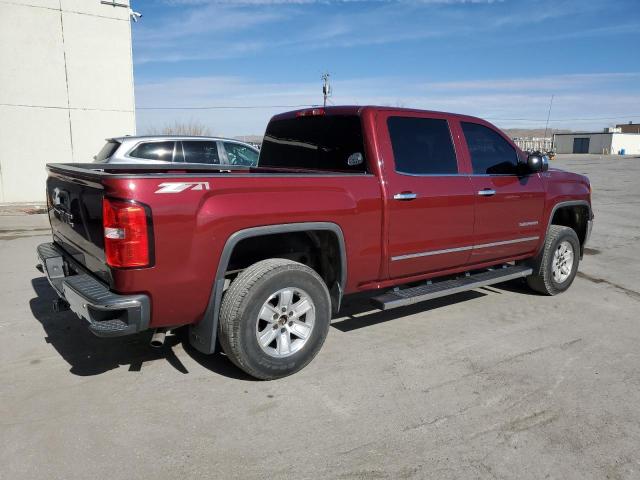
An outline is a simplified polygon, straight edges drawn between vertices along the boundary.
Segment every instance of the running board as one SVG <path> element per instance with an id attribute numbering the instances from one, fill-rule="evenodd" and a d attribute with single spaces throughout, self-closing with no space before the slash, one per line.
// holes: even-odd
<path id="1" fill-rule="evenodd" d="M 532 274 L 532 268 L 524 265 L 508 265 L 502 267 L 471 274 L 451 280 L 446 280 L 389 292 L 371 299 L 374 305 L 382 310 L 388 310 L 458 293 L 490 285 L 528 276 Z"/>

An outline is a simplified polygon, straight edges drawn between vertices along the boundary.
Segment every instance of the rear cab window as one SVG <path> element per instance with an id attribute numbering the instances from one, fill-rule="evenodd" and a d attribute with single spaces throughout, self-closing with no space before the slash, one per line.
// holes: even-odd
<path id="1" fill-rule="evenodd" d="M 350 173 L 366 173 L 367 169 L 364 148 L 362 128 L 360 117 L 356 115 L 312 115 L 273 120 L 268 125 L 260 152 L 258 163 L 259 167 L 276 167 L 310 169 Z"/>
<path id="2" fill-rule="evenodd" d="M 391 116 L 387 119 L 387 123 L 394 156 L 396 173 L 415 175 L 449 175 L 458 173 L 457 159 L 448 123 L 445 119 L 414 117 Z"/>
<path id="3" fill-rule="evenodd" d="M 461 124 L 468 148 L 471 159 L 474 174 L 479 175 L 516 175 L 518 170 L 518 158 L 517 153 L 513 146 L 494 130 L 483 125 L 470 122 L 461 122 Z"/>
<path id="4" fill-rule="evenodd" d="M 167 141 L 163 142 L 146 142 L 138 145 L 127 155 L 134 158 L 152 160 L 157 160 L 171 162 L 173 157 L 175 142 L 171 141 Z"/>

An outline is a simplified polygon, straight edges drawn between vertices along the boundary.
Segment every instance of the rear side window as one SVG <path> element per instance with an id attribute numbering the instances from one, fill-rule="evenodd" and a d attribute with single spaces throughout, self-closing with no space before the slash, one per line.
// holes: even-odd
<path id="1" fill-rule="evenodd" d="M 213 164 L 219 164 L 220 162 L 218 153 L 217 142 L 205 141 L 183 141 L 184 161 L 188 163 Z"/>
<path id="2" fill-rule="evenodd" d="M 94 162 L 103 162 L 107 160 L 114 154 L 121 144 L 119 142 L 111 140 L 113 141 L 108 141 L 94 158 Z"/>
<path id="3" fill-rule="evenodd" d="M 153 142 L 143 143 L 137 146 L 133 151 L 129 153 L 129 157 L 152 160 L 158 160 L 170 162 L 172 161 L 174 146 L 174 142 Z"/>
<path id="4" fill-rule="evenodd" d="M 413 174 L 458 174 L 457 160 L 447 121 L 442 119 L 436 119 L 412 117 L 389 117 L 387 122 L 394 155 L 396 171 L 400 173 Z"/>
<path id="5" fill-rule="evenodd" d="M 234 143 L 224 142 L 224 146 L 229 164 L 234 165 L 257 166 L 259 153 L 245 145 Z"/>
<path id="6" fill-rule="evenodd" d="M 361 173 L 366 172 L 361 122 L 358 115 L 322 115 L 320 116 L 302 116 L 294 118 L 271 121 L 267 127 L 259 157 L 259 166 L 313 169 L 331 171 Z"/>
<path id="7" fill-rule="evenodd" d="M 518 160 L 516 151 L 504 138 L 492 129 L 479 124 L 467 122 L 462 122 L 462 126 L 470 154 L 474 174 L 507 175 L 515 175 L 517 171 Z"/>

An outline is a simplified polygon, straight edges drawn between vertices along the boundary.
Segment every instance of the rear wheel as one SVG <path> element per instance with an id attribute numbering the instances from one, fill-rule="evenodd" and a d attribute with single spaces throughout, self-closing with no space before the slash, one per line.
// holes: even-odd
<path id="1" fill-rule="evenodd" d="M 578 269 L 580 250 L 580 244 L 576 233 L 572 228 L 558 225 L 550 225 L 544 247 L 534 262 L 534 273 L 527 278 L 528 285 L 534 290 L 547 295 L 555 295 L 564 291 L 572 284 Z"/>
<path id="2" fill-rule="evenodd" d="M 314 270 L 302 264 L 284 259 L 269 259 L 254 264 L 238 275 L 225 294 L 220 312 L 219 333 L 220 342 L 224 351 L 234 364 L 249 374 L 260 379 L 273 379 L 283 377 L 299 371 L 315 357 L 324 342 L 329 328 L 331 307 L 329 293 L 323 280 Z"/>

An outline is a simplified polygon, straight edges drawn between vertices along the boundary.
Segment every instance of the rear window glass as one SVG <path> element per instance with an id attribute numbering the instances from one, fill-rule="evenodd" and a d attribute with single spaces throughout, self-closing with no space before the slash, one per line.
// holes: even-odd
<path id="1" fill-rule="evenodd" d="M 218 153 L 217 143 L 208 141 L 183 141 L 184 161 L 188 163 L 216 164 L 220 164 Z"/>
<path id="2" fill-rule="evenodd" d="M 137 146 L 129 155 L 130 157 L 153 160 L 159 160 L 171 162 L 172 161 L 174 146 L 174 142 L 155 142 L 143 143 Z"/>
<path id="3" fill-rule="evenodd" d="M 120 143 L 116 141 L 108 141 L 94 158 L 95 162 L 103 162 L 112 156 L 116 151 L 120 145 Z"/>
<path id="4" fill-rule="evenodd" d="M 271 121 L 267 127 L 259 157 L 259 166 L 314 169 L 332 171 L 362 173 L 366 171 L 361 123 L 359 117 L 354 115 L 324 115 L 322 116 L 307 116 Z"/>
<path id="5" fill-rule="evenodd" d="M 442 119 L 411 117 L 389 117 L 387 122 L 393 150 L 396 171 L 402 173 L 423 175 L 436 174 L 458 174 L 458 169 L 456 156 L 447 121 Z"/>

